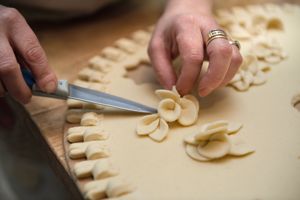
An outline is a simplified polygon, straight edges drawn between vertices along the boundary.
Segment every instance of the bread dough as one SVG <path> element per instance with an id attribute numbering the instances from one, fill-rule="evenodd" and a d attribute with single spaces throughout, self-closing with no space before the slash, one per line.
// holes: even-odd
<path id="1" fill-rule="evenodd" d="M 104 131 L 102 126 L 100 125 L 96 126 L 84 126 L 72 127 L 68 129 L 67 135 L 67 139 L 70 143 L 86 141 L 100 140 L 104 140 L 108 139 L 109 135 L 108 132 Z"/>
<path id="2" fill-rule="evenodd" d="M 159 115 L 157 114 L 150 114 L 152 115 L 147 115 L 143 117 L 142 118 L 138 123 L 136 129 L 137 134 L 140 135 L 148 135 L 152 132 L 156 130 L 159 125 Z"/>
<path id="3" fill-rule="evenodd" d="M 180 105 L 173 100 L 171 99 L 162 99 L 159 104 L 157 109 L 158 111 L 159 116 L 163 119 L 168 122 L 173 122 L 177 120 L 180 117 L 181 113 L 181 109 Z"/>
<path id="4" fill-rule="evenodd" d="M 98 179 L 103 179 L 109 177 L 118 175 L 119 171 L 116 167 L 114 167 L 110 160 L 106 159 L 100 159 L 93 165 L 92 172 L 93 178 L 97 180 Z"/>
<path id="5" fill-rule="evenodd" d="M 107 196 L 110 198 L 117 197 L 130 193 L 134 191 L 134 187 L 129 183 L 125 180 L 120 178 L 116 178 L 118 179 L 113 179 L 109 180 L 107 185 L 106 192 Z"/>
<path id="6" fill-rule="evenodd" d="M 110 199 L 132 199 L 130 200 L 139 199 L 136 195 L 133 195 L 136 193 L 132 193 L 135 189 L 135 187 L 130 183 L 125 178 L 117 176 L 113 176 L 115 177 L 109 177 L 104 179 L 92 181 L 84 185 L 83 189 L 84 195 L 86 199 L 94 200 L 106 198 L 106 197 Z"/>
<path id="7" fill-rule="evenodd" d="M 86 112 L 88 113 L 84 113 L 82 116 L 80 124 L 83 126 L 95 126 L 100 124 L 103 119 L 103 115 L 98 115 L 97 113 L 93 112 Z"/>
<path id="8" fill-rule="evenodd" d="M 73 159 L 77 159 L 86 157 L 88 160 L 92 160 L 102 158 L 108 157 L 110 154 L 107 144 L 102 141 L 89 141 L 91 142 L 75 143 L 71 144 L 69 147 L 69 157 Z"/>
<path id="9" fill-rule="evenodd" d="M 149 137 L 155 141 L 160 142 L 166 138 L 169 130 L 169 127 L 167 123 L 164 119 L 159 119 L 159 125 L 154 131 L 149 134 Z"/>
<path id="10" fill-rule="evenodd" d="M 108 141 L 111 152 L 110 158 L 120 169 L 120 174 L 132 179 L 141 195 L 141 199 L 246 199 L 297 199 L 300 195 L 298 188 L 300 177 L 299 166 L 300 139 L 298 133 L 300 129 L 299 118 L 299 112 L 291 107 L 291 99 L 299 89 L 299 67 L 300 59 L 295 41 L 299 34 L 299 7 L 291 9 L 290 5 L 279 11 L 273 11 L 272 15 L 276 15 L 283 23 L 284 30 L 267 30 L 266 35 L 277 40 L 284 51 L 288 54 L 288 58 L 277 64 L 266 64 L 263 59 L 258 59 L 258 68 L 268 75 L 268 81 L 261 86 L 248 89 L 247 92 L 238 92 L 231 87 L 221 88 L 205 98 L 199 98 L 200 106 L 199 118 L 193 126 L 183 127 L 177 122 L 169 123 L 169 131 L 167 139 L 162 143 L 156 143 L 151 140 L 139 137 L 134 133 L 137 123 L 142 116 L 128 113 L 113 113 L 105 112 L 105 128 L 111 135 Z M 189 145 L 182 140 L 189 134 L 198 134 L 202 125 L 225 118 L 229 122 L 242 122 L 244 126 L 230 135 L 226 132 L 230 140 L 236 136 L 242 136 L 244 141 L 255 146 L 258 152 L 241 158 L 237 158 L 229 155 L 211 162 L 197 162 L 183 150 L 191 149 L 198 157 L 197 145 Z M 117 76 L 106 86 L 109 93 L 133 100 L 154 107 L 158 106 L 159 100 L 153 92 L 159 87 L 154 81 L 136 85 L 133 80 Z M 243 55 L 249 55 L 252 41 L 246 40 L 240 40 L 242 47 L 241 51 Z M 270 14 L 264 6 L 255 6 L 255 11 Z M 141 80 L 156 80 L 150 70 L 146 73 L 147 78 Z M 89 181 L 93 181 L 93 177 L 86 179 L 78 181 L 83 184 Z M 237 19 L 230 11 L 230 15 Z M 185 145 L 192 147 L 185 149 Z M 251 40 L 257 37 L 252 35 Z M 250 68 L 251 73 L 256 71 Z"/>
<path id="11" fill-rule="evenodd" d="M 160 89 L 155 91 L 155 93 L 161 100 L 158 105 L 158 114 L 147 115 L 143 117 L 138 121 L 136 129 L 136 134 L 142 136 L 147 135 L 155 141 L 160 142 L 164 140 L 167 136 L 169 130 L 169 126 L 167 122 L 172 122 L 176 121 L 183 126 L 190 126 L 195 123 L 198 118 L 199 104 L 198 100 L 192 95 L 185 95 L 182 99 L 177 91 L 175 86 L 173 86 L 172 90 L 168 90 Z"/>
<path id="12" fill-rule="evenodd" d="M 187 155 L 196 160 L 201 161 L 208 161 L 216 159 L 221 158 L 227 155 L 227 154 L 235 156 L 240 156 L 249 154 L 255 151 L 254 148 L 248 145 L 240 139 L 235 139 L 237 138 L 229 135 L 235 134 L 241 129 L 242 125 L 239 123 L 230 123 L 224 120 L 220 120 L 214 122 L 208 123 L 201 126 L 198 133 L 194 133 L 187 135 L 184 139 L 185 144 L 186 142 L 185 149 Z"/>

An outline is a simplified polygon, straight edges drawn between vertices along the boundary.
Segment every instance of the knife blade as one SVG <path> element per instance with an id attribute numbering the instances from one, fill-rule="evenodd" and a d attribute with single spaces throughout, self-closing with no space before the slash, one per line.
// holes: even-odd
<path id="1" fill-rule="evenodd" d="M 57 90 L 53 93 L 47 93 L 42 91 L 38 88 L 31 72 L 27 68 L 22 68 L 22 73 L 25 81 L 27 85 L 31 88 L 33 95 L 61 99 L 65 100 L 69 99 L 73 99 L 90 103 L 111 107 L 128 111 L 143 113 L 156 113 L 157 111 L 156 109 L 121 97 L 116 96 L 106 93 L 85 88 L 70 84 L 65 80 L 59 80 Z"/>

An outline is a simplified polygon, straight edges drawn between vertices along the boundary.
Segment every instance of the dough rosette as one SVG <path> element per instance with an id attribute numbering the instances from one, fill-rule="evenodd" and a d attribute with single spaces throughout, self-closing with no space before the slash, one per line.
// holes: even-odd
<path id="1" fill-rule="evenodd" d="M 199 102 L 194 96 L 190 95 L 186 95 L 181 98 L 175 87 L 171 90 L 156 90 L 155 93 L 161 100 L 158 105 L 157 109 L 158 113 L 145 116 L 141 118 L 137 125 L 136 130 L 137 134 L 141 136 L 148 135 L 152 139 L 159 142 L 165 139 L 169 130 L 168 122 L 170 123 L 176 121 L 183 126 L 189 126 L 195 123 L 198 117 L 199 106 Z"/>
<path id="2" fill-rule="evenodd" d="M 242 156 L 254 152 L 253 148 L 249 146 L 241 140 L 236 138 L 237 137 L 229 136 L 237 132 L 241 129 L 242 125 L 238 123 L 230 123 L 224 120 L 219 120 L 221 121 L 217 121 L 210 123 L 206 124 L 200 127 L 200 131 L 196 133 L 191 134 L 184 138 L 185 146 L 186 153 L 192 158 L 199 161 L 208 161 L 216 159 L 221 158 L 227 155 Z"/>

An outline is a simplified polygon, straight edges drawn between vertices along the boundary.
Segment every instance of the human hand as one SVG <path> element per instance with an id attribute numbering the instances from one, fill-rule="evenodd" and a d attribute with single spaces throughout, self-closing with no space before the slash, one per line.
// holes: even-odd
<path id="1" fill-rule="evenodd" d="M 36 36 L 20 13 L 16 9 L 5 7 L 0 5 L 0 97 L 4 95 L 6 91 L 17 100 L 22 103 L 28 103 L 32 95 L 30 90 L 27 86 L 22 75 L 19 63 L 25 63 L 26 65 L 33 74 L 36 80 L 38 87 L 42 90 L 49 93 L 54 92 L 57 86 L 57 80 L 54 73 L 50 68 L 45 53 L 40 44 Z"/>
<path id="2" fill-rule="evenodd" d="M 165 88 L 170 89 L 174 84 L 181 95 L 184 95 L 190 92 L 194 86 L 200 73 L 203 60 L 206 59 L 210 62 L 206 73 L 201 79 L 199 83 L 198 92 L 199 96 L 206 96 L 214 90 L 227 84 L 234 76 L 242 62 L 242 58 L 237 47 L 228 43 L 230 42 L 222 37 L 211 41 L 208 46 L 206 43 L 209 31 L 219 29 L 219 26 L 211 14 L 211 5 L 205 0 L 200 1 L 192 0 L 181 1 L 179 0 L 170 0 L 168 5 L 163 15 L 157 24 L 151 40 L 149 46 L 148 52 L 154 68 L 160 82 Z M 180 56 L 182 63 L 180 75 L 177 78 L 172 65 L 172 60 Z"/>

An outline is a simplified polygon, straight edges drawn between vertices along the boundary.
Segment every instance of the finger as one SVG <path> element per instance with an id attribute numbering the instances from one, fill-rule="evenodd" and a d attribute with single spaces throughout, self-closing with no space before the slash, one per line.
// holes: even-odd
<path id="1" fill-rule="evenodd" d="M 27 86 L 22 75 L 18 64 L 13 51 L 8 41 L 3 37 L 4 36 L 0 37 L 0 80 L 2 81 L 3 85 L 7 90 L 9 94 L 22 103 L 28 103 L 31 97 L 31 92 Z"/>
<path id="2" fill-rule="evenodd" d="M 176 80 L 176 75 L 171 63 L 171 55 L 170 57 L 171 52 L 166 48 L 165 42 L 160 38 L 163 38 L 155 35 L 154 35 L 150 42 L 148 52 L 150 58 L 156 74 L 160 83 L 163 87 L 167 89 L 171 89 L 174 84 L 175 86 Z"/>
<path id="3" fill-rule="evenodd" d="M 193 21 L 183 24 L 180 28 L 179 33 L 176 38 L 177 44 L 179 51 L 180 56 L 182 60 L 182 65 L 181 72 L 178 79 L 176 86 L 177 89 L 181 95 L 185 95 L 191 91 L 199 75 L 203 61 L 203 42 L 201 33 L 198 24 Z"/>
<path id="4" fill-rule="evenodd" d="M 232 56 L 230 65 L 226 75 L 221 85 L 222 86 L 224 86 L 228 84 L 228 83 L 234 76 L 238 70 L 240 66 L 241 65 L 243 60 L 238 48 L 234 45 L 230 45 L 232 46 Z"/>
<path id="5" fill-rule="evenodd" d="M 0 83 L 0 97 L 3 97 L 5 94 L 5 90 L 1 82 Z"/>
<path id="6" fill-rule="evenodd" d="M 14 47 L 18 52 L 22 58 L 26 63 L 27 67 L 30 69 L 33 74 L 40 89 L 46 92 L 50 93 L 55 91 L 57 86 L 57 79 L 54 73 L 49 66 L 46 55 L 37 38 L 25 20 L 21 15 L 18 22 L 18 23 L 13 24 L 11 30 L 10 39 Z"/>
<path id="7" fill-rule="evenodd" d="M 223 38 L 219 38 L 212 40 L 206 48 L 206 52 L 209 60 L 209 64 L 208 69 L 206 73 L 199 83 L 199 95 L 202 96 L 206 96 L 221 85 L 229 68 L 230 62 L 231 62 L 232 52 L 232 48 L 228 41 L 229 40 L 227 40 Z M 205 41 L 207 41 L 207 36 L 210 30 L 216 29 L 217 26 L 208 26 L 211 28 L 204 28 L 202 33 L 204 38 L 206 38 Z"/>

